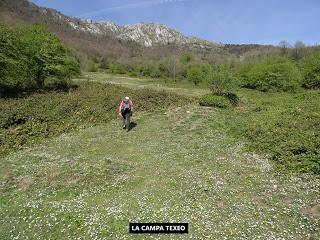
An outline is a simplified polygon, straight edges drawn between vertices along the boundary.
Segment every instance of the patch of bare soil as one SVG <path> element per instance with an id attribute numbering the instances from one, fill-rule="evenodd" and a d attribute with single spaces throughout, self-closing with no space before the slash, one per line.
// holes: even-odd
<path id="1" fill-rule="evenodd" d="M 285 195 L 284 202 L 288 204 L 292 204 L 294 201 L 294 199 L 292 195 L 290 194 L 286 196 Z"/>
<path id="2" fill-rule="evenodd" d="M 303 212 L 307 214 L 312 217 L 317 218 L 317 219 L 320 218 L 320 204 L 317 204 L 313 205 L 303 210 Z"/>
<path id="3" fill-rule="evenodd" d="M 18 184 L 19 191 L 20 190 L 25 191 L 33 184 L 33 180 L 31 176 L 25 176 L 23 177 L 22 177 Z"/>

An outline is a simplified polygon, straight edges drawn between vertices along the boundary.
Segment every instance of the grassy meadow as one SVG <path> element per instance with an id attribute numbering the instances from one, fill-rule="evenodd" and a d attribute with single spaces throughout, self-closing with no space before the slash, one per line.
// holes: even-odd
<path id="1" fill-rule="evenodd" d="M 253 239 L 319 239 L 319 197 L 320 181 L 318 177 L 319 157 L 319 92 L 314 90 L 291 93 L 266 93 L 245 89 L 237 91 L 240 100 L 237 106 L 229 105 L 225 108 L 205 107 L 198 105 L 198 97 L 209 92 L 201 87 L 192 88 L 188 83 L 178 84 L 175 94 L 174 87 L 163 82 L 153 83 L 146 79 L 129 78 L 100 73 L 95 73 L 74 81 L 79 87 L 66 92 L 37 93 L 22 97 L 1 99 L 1 112 L 0 231 L 0 239 Z M 128 230 L 129 222 L 190 222 L 189 235 L 129 235 Z M 128 133 L 121 128 L 121 121 L 117 116 L 117 103 L 125 95 L 131 96 L 136 106 L 133 119 L 133 128 Z"/>

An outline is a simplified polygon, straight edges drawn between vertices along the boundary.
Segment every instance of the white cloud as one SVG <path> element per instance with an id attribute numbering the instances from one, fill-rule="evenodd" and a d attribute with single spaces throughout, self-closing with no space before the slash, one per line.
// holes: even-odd
<path id="1" fill-rule="evenodd" d="M 189 0 L 145 0 L 143 1 L 132 1 L 131 3 L 127 3 L 114 6 L 110 7 L 106 7 L 99 10 L 89 12 L 79 15 L 78 17 L 84 18 L 87 17 L 92 17 L 100 15 L 104 13 L 126 9 L 143 7 L 147 7 L 164 4 L 170 4 L 172 3 L 185 2 Z M 102 0 L 101 3 L 103 3 Z"/>

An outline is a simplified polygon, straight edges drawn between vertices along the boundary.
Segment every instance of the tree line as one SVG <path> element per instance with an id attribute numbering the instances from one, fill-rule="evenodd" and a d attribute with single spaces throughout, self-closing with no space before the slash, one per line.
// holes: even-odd
<path id="1" fill-rule="evenodd" d="M 11 27 L 0 25 L 0 94 L 29 92 L 45 89 L 67 89 L 70 85 L 70 81 L 73 76 L 80 73 L 80 70 L 87 71 L 104 71 L 114 74 L 126 74 L 131 76 L 157 78 L 165 79 L 167 81 L 177 82 L 187 80 L 196 85 L 202 84 L 210 86 L 214 91 L 222 92 L 222 88 L 226 89 L 237 86 L 255 89 L 262 91 L 293 91 L 300 87 L 307 88 L 320 88 L 320 47 L 308 47 L 299 40 L 292 48 L 286 41 L 281 41 L 277 47 L 252 45 L 248 46 L 237 45 L 224 47 L 225 52 L 230 52 L 230 55 L 221 53 L 218 48 L 211 51 L 217 54 L 209 53 L 200 55 L 186 49 L 170 46 L 147 49 L 133 49 L 126 54 L 120 56 L 100 54 L 90 55 L 76 49 L 67 48 L 55 35 L 47 31 L 43 25 L 38 25 L 27 27 Z"/>
<path id="2" fill-rule="evenodd" d="M 296 47 L 283 49 L 279 47 L 277 52 L 257 58 L 247 58 L 249 59 L 221 63 L 217 62 L 204 61 L 187 52 L 177 55 L 173 55 L 162 58 L 155 59 L 145 58 L 142 56 L 116 60 L 103 58 L 99 59 L 95 58 L 92 63 L 91 71 L 98 71 L 99 69 L 113 74 L 126 74 L 131 76 L 157 78 L 162 78 L 172 82 L 187 80 L 191 82 L 195 85 L 203 84 L 210 85 L 214 84 L 219 85 L 244 87 L 264 91 L 294 91 L 300 88 L 316 89 L 320 88 L 320 52 L 318 48 L 308 48 L 299 43 Z"/>

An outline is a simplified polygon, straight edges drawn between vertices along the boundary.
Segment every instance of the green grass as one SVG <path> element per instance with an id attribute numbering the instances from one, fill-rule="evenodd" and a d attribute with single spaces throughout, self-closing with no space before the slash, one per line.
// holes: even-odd
<path id="1" fill-rule="evenodd" d="M 34 146 L 10 154 L 1 160 L 1 169 L 7 169 L 1 176 L 0 235 L 2 239 L 12 239 L 18 236 L 24 239 L 67 239 L 80 237 L 84 239 L 144 239 L 145 236 L 133 236 L 128 234 L 128 222 L 190 222 L 190 234 L 186 236 L 176 236 L 175 239 L 220 239 L 224 237 L 237 239 L 298 238 L 304 239 L 308 236 L 319 237 L 319 222 L 307 213 L 319 200 L 320 181 L 307 175 L 302 178 L 288 178 L 274 172 L 269 161 L 257 155 L 253 155 L 242 151 L 242 144 L 219 127 L 223 122 L 223 111 L 191 105 L 183 107 L 171 107 L 166 110 L 158 110 L 153 112 L 137 113 L 134 119 L 137 126 L 128 133 L 122 130 L 118 120 L 61 135 Z M 170 239 L 174 237 L 169 235 L 160 239 Z M 156 234 L 148 238 L 160 238 Z"/>
<path id="2" fill-rule="evenodd" d="M 154 91 L 146 89 L 140 90 L 134 90 L 127 88 L 109 84 L 82 82 L 78 82 L 78 88 L 68 92 L 49 92 L 34 94 L 20 98 L 14 98 L 0 99 L 0 156 L 14 149 L 18 149 L 26 144 L 38 142 L 46 138 L 54 136 L 78 128 L 91 126 L 98 123 L 104 123 L 109 121 L 113 118 L 117 117 L 118 105 L 121 99 L 125 96 L 131 96 L 135 104 L 135 110 L 140 111 L 152 110 L 160 108 L 165 108 L 172 104 L 179 105 L 184 104 L 191 101 L 190 98 L 174 95 L 163 91 Z"/>
<path id="3" fill-rule="evenodd" d="M 51 120 L 58 116 L 72 119 L 83 119 L 83 122 L 73 122 L 77 127 L 59 131 L 45 139 L 41 137 L 31 145 L 32 141 L 21 149 L 11 148 L 0 159 L 0 239 L 7 239 L 175 239 L 319 239 L 319 210 L 320 180 L 315 174 L 283 174 L 278 171 L 278 166 L 291 166 L 277 163 L 277 159 L 272 157 L 273 151 L 284 151 L 282 157 L 289 161 L 290 143 L 307 143 L 310 149 L 316 146 L 319 115 L 318 92 L 311 91 L 294 94 L 266 93 L 244 90 L 237 92 L 241 102 L 238 107 L 223 109 L 199 106 L 188 98 L 184 98 L 183 94 L 198 96 L 204 89 L 178 88 L 179 96 L 140 88 L 135 79 L 125 79 L 125 88 L 105 83 L 103 75 L 99 75 L 103 84 L 79 81 L 80 87 L 76 92 L 47 95 L 32 95 L 25 99 L 10 99 L 0 102 L 5 109 L 25 113 L 30 106 L 36 117 L 39 113 L 34 110 L 41 101 L 51 107 L 57 105 L 58 112 L 37 107 L 44 116 L 52 112 Z M 143 235 L 128 235 L 128 222 L 190 222 L 190 235 L 175 236 Z M 128 133 L 121 128 L 121 120 L 114 117 L 113 112 L 118 97 L 130 92 L 138 105 L 134 115 L 135 127 Z M 60 109 L 75 109 L 84 111 L 78 117 L 72 112 L 62 115 Z M 111 111 L 101 116 L 102 106 L 107 106 Z M 64 126 L 60 120 L 55 120 L 54 128 Z M 102 98 L 106 93 L 110 94 L 109 102 Z M 93 116 L 98 120 L 92 122 L 87 120 Z M 160 89 L 167 89 L 167 85 L 160 85 Z M 304 169 L 296 166 L 290 170 Z M 290 140 L 281 142 L 281 137 Z"/>
<path id="4" fill-rule="evenodd" d="M 240 139 L 245 139 L 248 143 L 246 146 L 247 150 L 268 156 L 276 165 L 278 169 L 284 172 L 312 172 L 316 174 L 320 174 L 320 106 L 320 91 L 303 91 L 295 94 L 283 93 L 265 93 L 249 90 L 242 90 L 238 93 L 242 102 L 241 106 L 224 112 L 225 128 L 229 129 L 229 133 Z"/>
<path id="5" fill-rule="evenodd" d="M 319 134 L 320 130 L 320 91 L 301 90 L 295 93 L 265 93 L 258 91 L 242 89 L 237 89 L 236 92 L 242 102 L 238 108 L 233 108 L 229 109 L 222 115 L 224 119 L 224 128 L 230 129 L 228 133 L 247 142 L 246 147 L 248 151 L 254 152 L 268 156 L 276 164 L 277 168 L 283 172 L 312 172 L 316 174 L 320 174 L 320 138 Z M 156 79 L 144 79 L 114 76 L 103 73 L 88 73 L 86 78 L 96 81 L 127 86 L 134 89 L 147 88 L 170 91 L 184 95 L 200 97 L 200 105 L 214 106 L 219 107 L 226 107 L 228 104 L 223 97 L 208 98 L 208 91 L 203 85 L 195 87 L 189 82 L 166 83 L 162 80 Z"/>
<path id="6" fill-rule="evenodd" d="M 205 94 L 209 92 L 209 90 L 207 90 L 205 85 L 194 86 L 191 82 L 185 80 L 181 81 L 173 82 L 172 80 L 158 79 L 144 78 L 130 77 L 123 75 L 114 75 L 108 74 L 101 72 L 92 72 L 88 73 L 85 73 L 83 78 L 75 79 L 81 81 L 87 81 L 105 83 L 110 83 L 114 84 L 128 87 L 136 90 L 138 89 L 142 89 L 163 90 L 176 94 L 190 96 L 199 96 Z"/>

